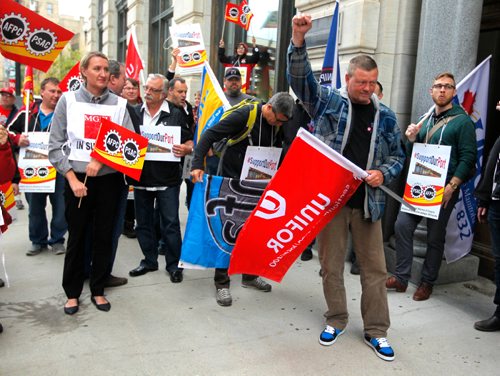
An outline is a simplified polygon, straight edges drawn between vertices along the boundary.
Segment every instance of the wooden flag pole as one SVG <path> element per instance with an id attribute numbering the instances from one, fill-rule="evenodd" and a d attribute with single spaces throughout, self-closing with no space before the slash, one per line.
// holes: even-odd
<path id="1" fill-rule="evenodd" d="M 83 197 L 84 196 L 80 197 L 79 203 L 78 204 L 78 208 L 80 208 Z M 86 173 L 83 184 L 86 185 L 87 178 L 87 174 Z"/>
<path id="2" fill-rule="evenodd" d="M 24 98 L 25 104 L 25 134 L 28 134 L 29 116 L 30 96 L 31 92 L 29 89 L 25 91 L 25 100 Z"/>

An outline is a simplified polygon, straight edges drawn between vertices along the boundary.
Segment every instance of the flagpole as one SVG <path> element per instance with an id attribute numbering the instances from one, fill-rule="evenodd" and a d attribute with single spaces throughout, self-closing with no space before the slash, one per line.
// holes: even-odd
<path id="1" fill-rule="evenodd" d="M 78 205 L 78 209 L 80 208 L 83 197 L 84 196 L 80 197 Z M 87 175 L 86 173 L 84 180 L 83 184 L 84 184 L 85 187 L 87 179 Z"/>
<path id="2" fill-rule="evenodd" d="M 25 132 L 26 134 L 28 133 L 29 115 L 30 95 L 30 91 L 29 89 L 24 93 L 26 93 L 25 98 Z"/>
<path id="3" fill-rule="evenodd" d="M 224 35 L 226 23 L 226 20 L 224 19 L 223 27 L 222 32 L 221 38 L 222 40 L 224 39 Z"/>

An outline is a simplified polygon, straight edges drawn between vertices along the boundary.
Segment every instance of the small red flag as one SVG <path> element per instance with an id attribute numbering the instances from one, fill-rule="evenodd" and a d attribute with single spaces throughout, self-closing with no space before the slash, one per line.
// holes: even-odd
<path id="1" fill-rule="evenodd" d="M 126 69 L 126 73 L 127 77 L 139 80 L 140 71 L 144 69 L 144 66 L 138 50 L 135 33 L 135 29 L 130 32 L 125 65 Z"/>
<path id="2" fill-rule="evenodd" d="M 83 81 L 80 75 L 80 71 L 79 67 L 80 63 L 79 60 L 70 70 L 66 75 L 60 82 L 59 87 L 63 92 L 72 91 L 76 91 L 80 88 L 83 83 Z"/>
<path id="3" fill-rule="evenodd" d="M 46 72 L 63 49 L 67 43 L 71 40 L 74 34 L 62 27 L 41 16 L 35 12 L 11 0 L 2 0 L 0 11 L 0 52 L 4 57 Z"/>
<path id="4" fill-rule="evenodd" d="M 141 175 L 146 153 L 148 143 L 148 139 L 113 122 L 101 117 L 101 125 L 91 157 L 96 159 L 110 167 L 138 181 Z"/>
<path id="5" fill-rule="evenodd" d="M 243 0 L 241 4 L 239 5 L 231 3 L 226 3 L 225 14 L 225 20 L 232 22 L 237 24 L 243 28 L 248 31 L 253 14 L 250 8 L 245 0 Z"/>

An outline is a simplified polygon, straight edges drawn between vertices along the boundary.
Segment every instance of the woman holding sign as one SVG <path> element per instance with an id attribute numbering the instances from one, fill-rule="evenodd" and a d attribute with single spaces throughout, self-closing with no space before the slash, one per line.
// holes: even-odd
<path id="1" fill-rule="evenodd" d="M 106 118 L 133 131 L 133 126 L 126 108 L 126 100 L 110 92 L 107 87 L 110 76 L 108 58 L 100 52 L 90 52 L 81 60 L 80 71 L 85 84 L 76 92 L 66 92 L 57 104 L 54 115 L 49 141 L 49 160 L 66 179 L 65 192 L 65 206 L 68 225 L 68 241 L 63 274 L 63 287 L 68 299 L 64 307 L 64 313 L 74 315 L 79 309 L 79 299 L 84 283 L 84 249 L 86 225 L 91 222 L 92 240 L 92 269 L 89 282 L 92 303 L 101 311 L 109 311 L 111 307 L 104 295 L 104 284 L 108 275 L 107 270 L 112 250 L 113 216 L 116 211 L 117 200 L 119 196 L 120 184 L 124 184 L 123 175 L 90 157 L 101 123 L 101 118 Z"/>

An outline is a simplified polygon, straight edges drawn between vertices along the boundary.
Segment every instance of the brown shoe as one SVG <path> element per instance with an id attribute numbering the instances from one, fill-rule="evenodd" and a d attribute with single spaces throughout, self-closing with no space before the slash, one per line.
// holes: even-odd
<path id="1" fill-rule="evenodd" d="M 108 278 L 105 283 L 105 287 L 114 287 L 121 286 L 127 284 L 128 281 L 127 278 L 119 277 L 114 276 L 110 274 Z"/>
<path id="2" fill-rule="evenodd" d="M 421 301 L 429 299 L 430 295 L 431 295 L 433 290 L 433 286 L 430 284 L 425 282 L 421 282 L 421 283 L 415 292 L 413 296 L 413 300 L 417 301 Z"/>
<path id="3" fill-rule="evenodd" d="M 407 285 L 402 284 L 396 277 L 392 276 L 386 280 L 386 288 L 389 289 L 395 289 L 397 293 L 398 292 L 405 292 L 407 289 Z"/>

